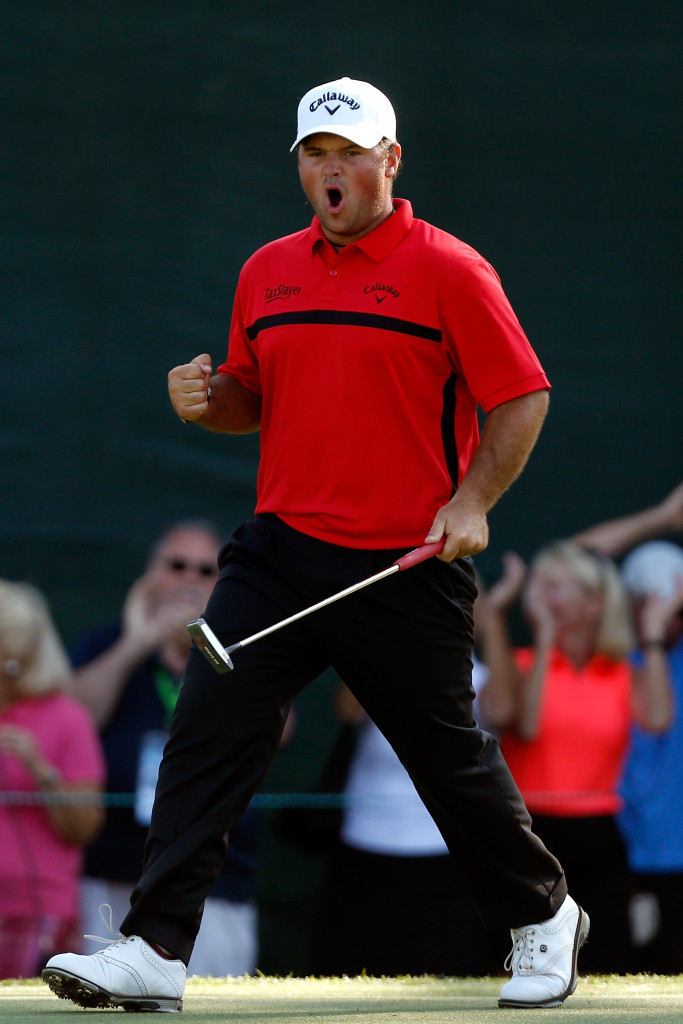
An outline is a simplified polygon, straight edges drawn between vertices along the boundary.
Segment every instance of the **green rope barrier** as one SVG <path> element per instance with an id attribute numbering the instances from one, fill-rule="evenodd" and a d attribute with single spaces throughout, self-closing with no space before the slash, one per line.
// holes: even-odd
<path id="1" fill-rule="evenodd" d="M 136 797 L 134 793 L 104 793 L 0 791 L 0 805 L 11 806 L 48 806 L 61 805 L 80 806 L 97 805 L 109 808 L 131 808 L 135 806 Z M 265 793 L 254 795 L 249 807 L 260 809 L 305 808 L 338 808 L 347 805 L 349 801 L 341 794 L 311 793 Z"/>

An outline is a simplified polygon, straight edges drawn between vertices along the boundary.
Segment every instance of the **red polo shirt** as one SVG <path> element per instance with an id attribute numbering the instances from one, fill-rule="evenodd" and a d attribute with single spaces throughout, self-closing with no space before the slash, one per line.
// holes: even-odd
<path id="1" fill-rule="evenodd" d="M 263 397 L 257 512 L 273 512 L 296 530 L 323 540 L 353 548 L 394 548 L 421 545 L 439 507 L 446 503 L 467 470 L 478 441 L 476 404 L 487 411 L 503 402 L 550 385 L 517 320 L 492 267 L 468 245 L 414 217 L 409 202 L 394 199 L 395 213 L 363 238 L 337 253 L 324 237 L 317 217 L 309 228 L 266 245 L 247 261 L 240 276 L 231 325 L 228 360 L 219 369 Z"/>

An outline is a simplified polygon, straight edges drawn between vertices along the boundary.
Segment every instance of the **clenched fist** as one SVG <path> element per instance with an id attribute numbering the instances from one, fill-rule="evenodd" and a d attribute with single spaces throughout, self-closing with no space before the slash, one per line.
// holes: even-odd
<path id="1" fill-rule="evenodd" d="M 193 422 L 199 420 L 207 412 L 209 396 L 208 391 L 212 370 L 211 357 L 207 354 L 202 354 L 194 358 L 190 363 L 175 367 L 169 372 L 168 379 L 169 394 L 172 406 L 177 415 L 185 422 Z"/>

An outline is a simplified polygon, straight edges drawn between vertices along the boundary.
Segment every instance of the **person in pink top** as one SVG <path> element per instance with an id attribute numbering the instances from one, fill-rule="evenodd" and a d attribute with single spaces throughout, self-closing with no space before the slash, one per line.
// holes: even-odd
<path id="1" fill-rule="evenodd" d="M 0 978 L 36 976 L 54 951 L 65 946 L 78 951 L 78 885 L 84 848 L 95 836 L 103 822 L 103 807 L 92 797 L 101 791 L 105 773 L 98 736 L 86 709 L 65 692 L 71 682 L 68 661 L 42 596 L 28 585 L 0 580 L 0 851 Z"/>

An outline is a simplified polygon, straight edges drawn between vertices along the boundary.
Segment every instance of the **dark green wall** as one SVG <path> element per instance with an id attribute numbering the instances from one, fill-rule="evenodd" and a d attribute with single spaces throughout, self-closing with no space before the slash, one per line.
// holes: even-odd
<path id="1" fill-rule="evenodd" d="M 165 521 L 199 513 L 230 527 L 253 508 L 257 438 L 220 438 L 180 424 L 167 405 L 165 379 L 169 367 L 206 349 L 221 362 L 237 271 L 259 244 L 305 225 L 309 218 L 288 148 L 294 135 L 296 101 L 312 85 L 342 75 L 369 79 L 389 93 L 397 109 L 406 165 L 396 191 L 412 199 L 417 214 L 466 239 L 493 262 L 555 386 L 551 416 L 529 469 L 492 515 L 492 548 L 478 560 L 484 575 L 495 576 L 502 551 L 513 546 L 528 556 L 540 542 L 657 499 L 681 476 L 679 214 L 681 5 L 624 0 L 587 6 L 532 0 L 525 2 L 338 4 L 139 0 L 135 4 L 24 0 L 0 12 L 2 103 L 2 350 L 0 575 L 31 579 L 47 592 L 66 638 L 117 609 L 151 538 Z M 309 748 L 301 737 L 271 780 L 286 789 L 305 762 L 313 773 L 325 740 Z M 322 716 L 327 696 L 324 686 L 310 704 Z M 271 899 L 282 908 L 290 897 L 274 891 Z"/>

